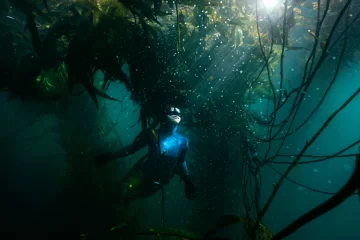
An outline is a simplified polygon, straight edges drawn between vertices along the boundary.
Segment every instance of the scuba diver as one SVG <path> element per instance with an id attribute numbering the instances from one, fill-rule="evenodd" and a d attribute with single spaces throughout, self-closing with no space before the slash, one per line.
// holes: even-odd
<path id="1" fill-rule="evenodd" d="M 102 167 L 106 162 L 133 154 L 146 146 L 148 147 L 148 153 L 136 163 L 122 181 L 120 188 L 115 197 L 115 201 L 127 205 L 133 200 L 150 196 L 157 192 L 163 186 L 168 184 L 176 172 L 185 183 L 185 196 L 192 201 L 195 197 L 195 186 L 191 180 L 185 159 L 187 151 L 189 147 L 188 139 L 177 132 L 177 127 L 181 120 L 181 113 L 179 108 L 171 106 L 165 108 L 164 114 L 160 120 L 160 127 L 158 130 L 148 129 L 141 131 L 130 146 L 123 148 L 115 152 L 102 154 L 95 157 L 95 164 Z"/>

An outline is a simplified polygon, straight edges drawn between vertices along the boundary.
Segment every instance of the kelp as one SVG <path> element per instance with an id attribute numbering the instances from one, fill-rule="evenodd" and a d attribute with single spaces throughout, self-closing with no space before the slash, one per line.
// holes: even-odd
<path id="1" fill-rule="evenodd" d="M 33 80 L 27 82 L 36 83 L 36 78 L 42 70 L 54 68 L 63 61 L 66 66 L 68 78 L 68 86 L 69 92 L 77 95 L 73 91 L 74 85 L 82 85 L 92 98 L 97 106 L 97 95 L 112 100 L 117 100 L 109 96 L 102 91 L 94 87 L 93 74 L 98 70 L 104 71 L 104 82 L 101 90 L 106 89 L 112 79 L 118 79 L 126 85 L 128 89 L 138 93 L 142 90 L 136 90 L 136 82 L 144 81 L 144 76 L 137 76 L 134 73 L 132 77 L 133 86 L 130 82 L 126 75 L 122 72 L 121 68 L 124 63 L 131 62 L 130 71 L 134 72 L 133 69 L 139 70 L 138 62 L 139 56 L 144 50 L 139 47 L 139 40 L 143 42 L 144 47 L 148 45 L 147 41 L 149 29 L 144 21 L 142 20 L 142 29 L 136 24 L 130 21 L 124 13 L 124 5 L 132 11 L 136 11 L 141 19 L 145 17 L 149 19 L 156 20 L 151 14 L 150 7 L 143 3 L 134 1 L 130 2 L 126 1 L 122 3 L 106 2 L 102 11 L 94 1 L 86 0 L 81 0 L 67 6 L 68 14 L 58 19 L 50 29 L 47 35 L 41 44 L 37 33 L 30 31 L 33 38 L 33 42 L 38 56 L 30 56 L 35 59 L 35 63 L 30 63 L 37 74 L 23 74 L 30 75 L 25 78 Z M 21 2 L 13 2 L 14 6 L 21 10 L 30 17 L 34 15 L 24 11 L 26 6 L 29 11 L 30 5 L 25 5 L 30 3 L 19 1 Z M 22 95 L 24 93 L 13 88 L 22 88 L 20 81 L 12 81 L 12 87 L 6 87 L 14 93 Z M 59 52 L 58 47 L 59 43 L 63 43 L 64 48 Z M 26 70 L 20 65 L 14 69 L 21 68 L 20 72 Z M 27 25 L 33 26 L 34 21 L 30 21 Z M 58 8 L 64 8 L 65 6 L 59 5 Z M 31 9 L 37 9 L 34 4 Z M 146 63 L 141 68 L 146 67 Z"/>
<path id="2" fill-rule="evenodd" d="M 50 13 L 44 14 L 55 21 L 50 27 L 38 25 L 42 38 L 40 50 L 36 33 L 30 32 L 37 54 L 27 53 L 18 58 L 19 52 L 11 52 L 11 41 L 21 41 L 26 52 L 25 46 L 30 44 L 30 38 L 21 32 L 11 33 L 7 25 L 1 24 L 0 28 L 5 30 L 0 37 L 5 46 L 0 50 L 7 55 L 1 58 L 5 71 L 1 73 L 1 83 L 0 87 L 20 96 L 33 98 L 42 96 L 42 102 L 60 98 L 65 83 L 69 91 L 75 95 L 88 91 L 96 105 L 99 96 L 116 101 L 104 92 L 113 81 L 121 81 L 132 94 L 131 99 L 138 104 L 143 128 L 156 126 L 162 112 L 161 105 L 172 103 L 186 107 L 191 106 L 188 116 L 184 117 L 190 126 L 211 131 L 215 125 L 229 125 L 228 118 L 247 123 L 228 127 L 241 135 L 241 143 L 248 148 L 250 153 L 243 164 L 241 184 L 247 215 L 254 207 L 257 223 L 252 220 L 242 220 L 234 216 L 225 217 L 215 229 L 239 222 L 246 223 L 250 232 L 262 229 L 261 219 L 268 205 L 262 210 L 259 206 L 261 175 L 261 167 L 274 163 L 279 154 L 280 148 L 275 155 L 262 157 L 253 155 L 259 142 L 271 144 L 272 140 L 282 140 L 282 146 L 286 138 L 295 132 L 290 130 L 307 91 L 320 67 L 328 56 L 331 49 L 339 50 L 333 46 L 351 29 L 348 24 L 335 41 L 331 41 L 332 34 L 337 31 L 341 17 L 330 27 L 322 24 L 327 15 L 330 2 L 326 1 L 325 6 L 317 6 L 318 18 L 316 28 L 311 39 L 313 46 L 305 65 L 302 83 L 295 87 L 290 86 L 284 73 L 285 50 L 309 49 L 304 46 L 291 46 L 290 31 L 295 24 L 295 6 L 302 1 L 290 1 L 293 5 L 286 8 L 283 16 L 276 22 L 271 23 L 265 14 L 255 20 L 254 11 L 246 4 L 225 9 L 234 10 L 234 14 L 222 22 L 215 11 L 206 12 L 209 8 L 204 1 L 177 1 L 192 6 L 196 2 L 199 7 L 177 9 L 177 28 L 163 34 L 156 26 L 159 22 L 152 13 L 151 6 L 144 1 L 118 0 L 119 4 L 109 1 L 99 4 L 95 1 L 81 0 L 68 5 L 61 3 L 51 5 Z M 234 72 L 226 75 L 227 79 L 215 69 L 220 69 L 213 56 L 223 59 L 231 53 L 219 44 L 235 43 L 237 51 L 252 47 L 238 62 L 234 62 Z M 248 106 L 260 99 L 264 98 L 275 107 L 272 112 L 270 109 L 266 119 L 255 115 Z M 279 121 L 278 111 L 295 96 L 289 115 Z M 187 235 L 173 229 L 144 230 L 143 234 L 170 234 Z M 276 78 L 273 71 L 280 63 L 280 92 L 274 92 L 273 84 Z M 202 85 L 210 84 L 212 80 L 219 89 L 217 94 L 208 91 L 204 94 L 199 90 Z M 268 139 L 257 137 L 256 125 L 268 127 Z M 342 53 L 327 92 L 336 78 L 342 61 L 350 55 Z M 101 86 L 95 86 L 94 73 L 100 71 L 105 74 Z M 296 132 L 308 121 L 322 103 L 327 93 L 306 120 L 296 127 Z M 58 78 L 49 76 L 59 72 L 63 73 L 66 68 L 66 77 Z M 247 39 L 241 47 L 238 41 L 242 32 Z M 219 1 L 209 1 L 212 7 L 223 7 Z M 123 65 L 128 65 L 130 74 L 125 74 L 122 70 Z M 170 45 L 174 43 L 173 48 L 165 48 L 161 38 Z M 231 37 L 226 24 L 232 25 L 234 31 Z M 233 95 L 236 88 L 235 97 L 219 101 L 224 96 Z M 274 183 L 274 195 L 281 185 Z M 304 154 L 295 155 L 297 163 Z M 247 185 L 254 189 L 253 193 L 248 193 Z M 268 81 L 264 88 L 259 82 Z M 285 179 L 289 180 L 285 174 L 278 173 Z M 355 24 L 359 14 L 351 21 Z M 304 149 L 309 147 L 310 142 L 306 142 Z M 214 20 L 215 24 L 209 24 L 210 20 Z M 237 67 L 243 70 L 236 73 Z M 82 90 L 74 89 L 80 85 Z M 343 1 L 346 5 L 352 1 Z M 229 108 L 231 113 L 225 114 Z M 173 58 L 177 60 L 167 61 Z"/>
<path id="3" fill-rule="evenodd" d="M 44 13 L 39 9 L 35 3 L 35 2 L 23 0 L 9 0 L 9 3 L 14 7 L 21 11 L 26 17 L 26 25 L 29 30 L 31 34 L 32 39 L 32 43 L 37 54 L 40 54 L 41 44 L 41 42 L 37 26 L 36 27 L 34 12 L 40 16 L 44 16 Z M 47 5 L 46 0 L 44 2 L 46 7 L 48 8 Z"/>
<path id="4" fill-rule="evenodd" d="M 67 80 L 67 72 L 64 63 L 61 63 L 58 68 L 47 69 L 43 71 L 42 72 L 36 79 L 34 90 L 35 94 L 42 97 L 47 100 L 54 101 L 61 99 L 61 98 L 66 90 Z"/>
<path id="5" fill-rule="evenodd" d="M 110 229 L 111 235 L 114 238 L 121 237 L 125 237 L 130 238 L 136 236 L 168 236 L 176 237 L 180 238 L 184 240 L 229 240 L 231 239 L 216 236 L 217 230 L 223 228 L 239 223 L 243 223 L 246 230 L 251 231 L 254 227 L 256 222 L 252 219 L 248 218 L 239 217 L 235 215 L 226 215 L 218 217 L 215 227 L 207 231 L 204 236 L 200 236 L 192 232 L 168 227 L 149 228 L 142 230 L 138 230 L 136 231 L 127 224 L 126 223 L 115 226 Z M 261 224 L 261 226 L 258 231 L 259 231 L 259 240 L 272 240 L 272 233 L 265 226 Z M 91 235 L 86 234 L 82 234 L 80 239 L 91 239 Z"/>
<path id="6" fill-rule="evenodd" d="M 225 227 L 239 223 L 243 223 L 244 225 L 245 230 L 250 234 L 251 234 L 251 232 L 255 230 L 256 222 L 257 221 L 253 220 L 248 216 L 244 218 L 245 217 L 241 217 L 234 215 L 225 215 L 218 218 L 215 228 L 209 230 L 205 235 L 207 238 L 216 234 L 217 230 Z M 273 236 L 271 232 L 266 226 L 261 223 L 260 222 L 259 228 L 256 230 L 258 234 L 259 240 L 271 240 Z"/>

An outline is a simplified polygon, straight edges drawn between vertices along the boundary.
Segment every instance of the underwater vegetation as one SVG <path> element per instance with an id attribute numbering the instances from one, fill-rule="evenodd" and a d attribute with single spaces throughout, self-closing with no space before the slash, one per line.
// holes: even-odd
<path id="1" fill-rule="evenodd" d="M 100 215 L 104 209 L 114 217 L 106 223 L 106 231 L 114 238 L 132 239 L 141 236 L 176 237 L 180 239 L 226 239 L 217 235 L 220 229 L 237 224 L 243 227 L 244 239 L 283 239 L 311 221 L 336 207 L 349 197 L 360 194 L 360 154 L 342 154 L 358 146 L 360 141 L 355 141 L 347 147 L 329 156 L 311 155 L 307 153 L 337 115 L 349 106 L 358 96 L 360 89 L 352 86 L 352 94 L 316 130 L 295 154 L 285 154 L 284 147 L 291 137 L 304 129 L 321 107 L 337 79 L 340 71 L 360 61 L 359 29 L 360 5 L 358 1 L 346 0 L 304 1 L 286 0 L 271 9 L 265 7 L 265 1 L 226 0 L 220 1 L 185 0 L 165 1 L 125 0 L 83 0 L 63 1 L 8 0 L 0 2 L 0 91 L 8 93 L 8 101 L 18 98 L 26 104 L 36 102 L 47 106 L 42 114 L 54 114 L 59 121 L 56 140 L 66 153 L 68 187 L 63 196 L 77 195 L 78 206 L 83 204 L 82 199 L 92 199 L 82 211 L 91 211 L 93 205 L 102 205 L 93 211 Z M 204 187 L 203 197 L 208 204 L 194 203 L 192 232 L 164 226 L 157 228 L 130 227 L 127 223 L 117 225 L 113 222 L 127 222 L 126 216 L 116 217 L 113 209 L 108 203 L 113 190 L 117 173 L 109 167 L 101 180 L 92 174 L 94 170 L 91 161 L 99 149 L 113 149 L 122 145 L 115 123 L 109 119 L 105 102 L 111 101 L 121 105 L 124 101 L 106 93 L 112 84 L 122 84 L 131 95 L 131 99 L 139 110 L 139 119 L 142 129 L 158 126 L 162 105 L 170 102 L 184 108 L 184 132 L 194 135 L 193 157 L 196 164 L 204 164 L 197 170 L 199 184 L 207 182 L 218 188 L 226 188 L 226 182 L 231 178 L 230 169 L 236 169 L 236 186 L 241 193 L 239 198 L 243 208 L 242 216 L 237 213 L 223 215 L 224 209 L 207 210 L 221 201 L 209 196 L 215 195 L 220 199 L 230 198 L 225 193 Z M 310 210 L 275 234 L 262 222 L 285 180 L 318 193 L 331 195 L 330 199 Z M 338 192 L 328 192 L 300 184 L 288 176 L 295 167 L 345 156 L 355 158 L 355 169 L 347 182 Z M 261 188 L 266 183 L 262 178 L 264 168 L 271 168 L 280 176 L 265 204 L 260 204 Z M 307 106 L 309 92 L 317 86 L 320 75 L 324 76 L 324 91 L 304 115 L 301 109 Z M 294 76 L 288 66 L 290 54 L 296 55 L 294 62 L 298 75 Z M 275 168 L 276 164 L 288 165 L 283 173 Z M 92 239 L 92 232 L 78 236 L 84 239 Z M 0 144 L 6 146 L 8 139 L 0 137 Z M 91 101 L 84 100 L 84 95 L 90 95 Z M 160 9 L 153 9 L 160 1 Z M 215 221 L 215 227 L 208 228 Z M 267 106 L 258 111 L 259 106 Z M 280 161 L 284 157 L 291 160 Z"/>
<path id="2" fill-rule="evenodd" d="M 145 235 L 149 236 L 154 235 L 159 237 L 162 236 L 170 236 L 190 240 L 199 240 L 203 239 L 224 240 L 229 239 L 215 236 L 218 229 L 224 228 L 231 225 L 236 224 L 240 222 L 245 225 L 245 229 L 249 232 L 253 231 L 256 223 L 257 222 L 249 218 L 245 218 L 232 215 L 225 215 L 218 218 L 215 227 L 207 231 L 203 237 L 197 235 L 191 232 L 181 230 L 172 228 L 152 228 L 136 232 L 132 230 L 128 225 L 124 224 L 114 227 L 113 227 L 108 231 L 112 231 L 113 237 L 125 237 L 130 239 L 131 237 Z M 259 232 L 259 239 L 262 240 L 272 239 L 272 233 L 264 225 L 260 224 L 258 232 Z M 81 234 L 82 239 L 91 239 L 91 236 L 87 234 Z"/>

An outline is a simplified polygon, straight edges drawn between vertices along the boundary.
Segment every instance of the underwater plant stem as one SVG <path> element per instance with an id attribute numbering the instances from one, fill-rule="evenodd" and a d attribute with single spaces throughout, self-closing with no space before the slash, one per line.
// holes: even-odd
<path id="1" fill-rule="evenodd" d="M 294 115 L 291 121 L 287 130 L 287 132 L 290 130 L 298 113 L 298 111 L 301 105 L 303 97 L 302 97 L 298 104 L 295 108 L 296 108 Z M 275 155 L 279 154 L 279 153 L 283 146 L 285 142 L 287 136 L 285 134 L 285 137 L 283 138 L 281 143 Z M 264 160 L 264 165 L 266 161 L 266 157 Z M 270 140 L 274 138 L 270 136 Z M 285 123 L 281 128 L 285 126 Z"/>
<path id="2" fill-rule="evenodd" d="M 179 55 L 181 38 L 180 32 L 179 17 L 178 2 L 178 0 L 176 0 L 175 3 L 176 12 L 177 26 L 177 37 L 178 35 L 177 48 L 178 53 Z"/>
<path id="3" fill-rule="evenodd" d="M 316 32 L 316 36 L 313 48 L 311 53 L 309 57 L 306 62 L 304 69 L 304 73 L 302 83 L 300 86 L 290 92 L 284 102 L 282 102 L 274 112 L 273 114 L 277 112 L 281 107 L 285 105 L 285 104 L 292 94 L 296 92 L 297 93 L 294 102 L 293 106 L 290 113 L 288 117 L 284 120 L 278 125 L 282 125 L 281 129 L 277 132 L 279 133 L 282 129 L 290 116 L 291 115 L 292 115 L 295 109 L 295 104 L 296 104 L 302 101 L 297 99 L 300 97 L 302 100 L 303 96 L 299 95 L 302 93 L 301 89 L 305 87 L 305 91 L 310 84 L 318 69 L 320 67 L 326 56 L 323 51 L 323 53 L 320 58 L 318 62 L 314 71 L 309 70 L 309 76 L 307 81 L 305 80 L 308 72 L 307 70 L 310 62 L 311 60 L 311 70 L 314 62 L 318 38 L 322 24 L 327 14 L 329 6 L 329 2 L 328 0 L 323 16 L 320 21 L 320 13 L 318 9 L 318 19 Z M 340 20 L 344 12 L 348 5 L 346 5 L 342 10 L 339 15 L 333 27 L 326 43 L 328 44 L 334 31 Z M 267 141 L 271 141 L 273 139 L 270 135 L 270 139 Z M 347 4 L 351 4 L 348 1 Z M 277 133 L 274 137 L 278 135 Z M 299 108 L 299 103 L 298 106 Z"/>
<path id="4" fill-rule="evenodd" d="M 295 114 L 292 119 L 291 123 L 287 130 L 290 129 L 299 109 L 301 104 L 304 97 L 300 90 L 304 87 L 303 91 L 306 92 L 315 76 L 323 63 L 327 56 L 326 52 L 330 41 L 333 35 L 336 28 L 345 12 L 348 8 L 352 0 L 348 0 L 345 5 L 342 9 L 338 16 L 336 20 L 326 41 L 325 48 L 324 46 L 323 52 L 313 71 L 311 72 L 309 77 L 305 81 L 307 74 L 307 68 L 311 58 L 311 54 L 305 65 L 303 80 L 301 86 L 293 90 L 290 94 L 293 92 L 297 92 L 294 102 L 293 106 L 289 114 L 282 123 L 281 129 L 273 136 L 269 135 L 271 136 L 265 141 L 270 142 L 275 139 L 275 138 L 289 120 L 290 116 L 295 112 Z M 286 135 L 282 137 L 276 140 L 282 139 L 284 140 L 288 136 L 292 134 L 287 131 Z M 284 105 L 284 101 L 272 114 L 273 115 Z M 321 26 L 323 20 L 324 20 L 325 16 L 324 15 L 319 24 Z M 316 48 L 316 44 L 315 44 L 312 52 L 314 53 Z"/>
<path id="5" fill-rule="evenodd" d="M 329 192 L 323 191 L 313 188 L 309 187 L 305 185 L 295 181 L 287 177 L 286 176 L 286 180 L 288 180 L 290 182 L 294 184 L 302 187 L 312 191 L 315 192 L 328 195 L 334 195 L 338 193 L 336 192 Z M 282 173 L 273 167 L 272 168 L 271 164 L 267 164 L 268 168 L 269 167 L 273 170 L 278 174 L 279 174 L 281 177 Z M 355 194 L 354 194 L 352 195 L 357 195 Z M 357 156 L 356 154 L 355 156 Z"/>
<path id="6" fill-rule="evenodd" d="M 359 188 L 360 182 L 360 155 L 358 155 L 356 159 L 356 163 L 355 168 L 352 175 L 348 181 L 341 189 L 338 193 L 320 205 L 300 217 L 292 223 L 278 233 L 273 237 L 273 240 L 279 240 L 284 238 L 294 232 L 298 229 L 314 219 L 320 216 L 339 205 L 354 193 L 357 188 Z"/>
<path id="7" fill-rule="evenodd" d="M 360 11 L 355 17 L 346 27 L 344 31 L 340 34 L 339 35 L 339 36 L 329 48 L 328 51 L 332 51 L 331 50 L 337 43 L 347 31 L 352 25 L 360 16 Z"/>
<path id="8" fill-rule="evenodd" d="M 275 186 L 273 191 L 269 198 L 268 199 L 257 220 L 256 226 L 255 229 L 259 226 L 259 222 L 260 222 L 267 211 L 275 196 L 279 189 L 279 188 L 292 169 L 295 167 L 301 158 L 301 157 L 306 151 L 315 141 L 320 135 L 328 125 L 340 111 L 341 111 L 359 94 L 360 90 L 358 87 L 357 91 L 352 94 L 343 105 L 334 112 L 326 121 L 323 125 L 316 133 L 309 142 L 307 142 L 299 154 L 283 175 Z"/>
<path id="9" fill-rule="evenodd" d="M 278 100 L 278 107 L 280 106 L 281 100 L 282 91 L 283 85 L 283 64 L 284 58 L 285 40 L 285 35 L 286 21 L 287 23 L 286 18 L 287 12 L 288 0 L 285 0 L 284 16 L 283 27 L 283 39 L 281 55 L 280 73 L 280 96 Z"/>
<path id="10" fill-rule="evenodd" d="M 257 216 L 259 215 L 261 211 L 260 204 L 260 188 L 262 180 L 261 177 L 260 166 L 257 166 L 257 168 L 254 176 L 255 184 L 255 191 L 254 204 Z M 256 177 L 259 176 L 259 179 Z"/>
<path id="11" fill-rule="evenodd" d="M 305 78 L 306 80 L 308 66 L 311 60 L 313 60 L 315 57 L 316 48 L 317 44 L 317 39 L 315 39 L 315 42 L 311 53 L 305 64 L 304 71 L 304 73 L 302 83 L 298 88 L 294 89 L 289 93 L 287 98 L 282 103 L 281 101 L 279 106 L 275 109 L 274 109 L 273 115 L 285 105 L 288 99 L 290 99 L 290 96 L 296 92 L 297 92 L 297 94 L 295 98 L 294 103 L 296 103 L 300 93 L 300 90 L 306 85 L 305 82 L 306 84 Z M 328 11 L 328 7 L 330 7 L 328 5 L 325 9 L 324 14 L 321 20 L 320 21 L 319 9 L 318 12 L 318 17 L 317 28 L 319 31 L 316 31 L 318 37 L 320 31 L 320 29 Z M 293 107 L 289 115 L 289 116 L 293 113 L 294 107 Z M 287 120 L 284 120 L 283 123 L 278 124 L 280 125 L 287 122 Z M 271 140 L 270 138 L 269 142 Z"/>
<path id="12" fill-rule="evenodd" d="M 326 97 L 334 83 L 337 78 L 341 65 L 345 52 L 347 44 L 348 38 L 348 33 L 346 30 L 344 38 L 344 42 L 343 46 L 339 59 L 338 63 L 337 61 L 337 66 L 333 77 L 324 94 L 320 101 L 307 118 L 297 127 L 293 131 L 289 132 L 287 132 L 285 136 L 279 138 L 275 138 L 275 136 L 271 139 L 278 140 L 279 140 L 290 135 L 291 135 L 297 131 L 301 128 L 308 122 L 318 109 L 324 101 Z M 309 85 L 307 85 L 305 89 L 306 92 L 309 86 Z M 347 23 L 348 21 L 348 16 L 347 18 Z"/>
<path id="13" fill-rule="evenodd" d="M 257 29 L 258 37 L 260 48 L 264 58 L 266 66 L 269 84 L 270 84 L 272 90 L 273 100 L 273 112 L 274 118 L 272 123 L 269 128 L 269 135 L 271 139 L 272 131 L 276 117 L 276 108 L 277 110 L 276 101 L 276 95 L 274 87 L 271 81 L 270 72 L 269 61 L 268 61 L 270 58 L 272 53 L 273 43 L 273 31 L 271 31 L 272 39 L 271 43 L 270 50 L 268 57 L 267 57 L 265 53 L 263 44 L 262 44 L 259 26 L 258 6 L 258 0 L 256 0 L 256 25 Z M 271 140 L 269 143 L 268 149 L 266 153 L 265 160 L 271 148 Z M 270 17 L 269 19 L 268 17 L 269 21 L 270 21 Z M 270 22 L 270 26 L 271 26 L 271 22 Z M 283 45 L 285 44 L 283 41 Z"/>
<path id="14" fill-rule="evenodd" d="M 270 136 L 270 140 L 283 140 L 275 155 L 269 159 L 274 159 L 279 153 L 284 143 L 286 138 L 294 133 L 304 126 L 311 118 L 322 104 L 336 79 L 338 75 L 341 65 L 343 57 L 345 53 L 348 38 L 347 37 L 347 32 L 345 32 L 344 42 L 343 46 L 335 72 L 333 77 L 323 96 L 320 101 L 307 118 L 298 126 L 293 130 L 291 132 L 289 131 L 293 123 L 301 104 L 304 97 L 304 95 L 300 97 L 299 101 L 298 102 L 298 106 L 296 109 L 295 114 L 293 117 L 289 127 L 288 126 L 288 130 L 284 136 L 277 138 L 276 137 L 280 132 L 285 125 L 284 123 L 283 125 L 274 136 Z M 309 88 L 310 84 L 305 86 L 305 92 Z M 266 160 L 266 158 L 264 159 L 268 162 L 272 161 L 270 160 Z M 347 19 L 347 24 L 348 22 L 348 17 Z"/>
<path id="15" fill-rule="evenodd" d="M 302 164 L 307 164 L 324 161 L 332 158 L 339 157 L 347 157 L 356 156 L 360 154 L 351 154 L 339 155 L 342 153 L 360 143 L 360 140 L 358 140 L 356 141 L 340 151 L 332 155 L 328 156 L 322 156 L 306 155 L 302 155 L 302 157 L 316 158 L 320 158 L 319 159 L 308 161 L 300 162 L 296 163 L 299 165 Z M 270 161 L 276 157 L 295 157 L 298 155 L 291 155 L 283 154 L 279 154 L 269 159 L 269 161 Z M 274 162 L 270 162 L 273 164 L 290 164 L 293 162 L 287 161 L 278 161 Z"/>
<path id="16" fill-rule="evenodd" d="M 263 44 L 262 44 L 260 32 L 259 25 L 258 7 L 258 0 L 256 0 L 256 22 L 258 37 L 260 48 L 264 58 L 267 70 L 268 78 L 270 86 L 271 85 L 273 97 L 274 99 L 274 112 L 276 109 L 276 99 L 275 90 L 273 85 L 271 81 L 269 65 L 268 59 L 269 59 L 272 53 L 272 47 L 273 43 L 271 43 L 271 48 L 268 58 L 265 53 Z"/>
<path id="17" fill-rule="evenodd" d="M 320 7 L 321 5 L 320 0 L 317 1 L 318 6 L 317 13 L 317 23 L 315 33 L 313 50 L 311 55 L 310 55 L 309 59 L 312 58 L 311 61 L 309 72 L 309 74 L 311 73 L 316 56 L 316 49 L 318 44 L 320 32 L 322 25 L 323 22 L 327 14 L 330 2 L 330 0 L 327 0 L 326 5 L 322 19 L 320 21 Z M 304 73 L 304 76 L 306 76 L 306 70 Z M 305 79 L 304 77 L 303 80 Z"/>
<path id="18" fill-rule="evenodd" d="M 161 185 L 162 201 L 162 225 L 164 228 L 165 224 L 165 194 L 163 185 Z"/>
<path id="19" fill-rule="evenodd" d="M 327 55 L 327 51 L 329 47 L 329 44 L 334 33 L 342 17 L 352 1 L 353 0 L 348 0 L 345 5 L 341 10 L 338 16 L 333 25 L 329 35 L 325 42 L 326 42 L 322 53 L 319 60 L 316 65 L 314 69 L 311 73 L 306 82 L 307 86 L 309 86 L 326 57 Z M 323 16 L 323 18 L 322 21 L 324 18 Z"/>
<path id="20" fill-rule="evenodd" d="M 248 198 L 249 194 L 247 192 L 247 187 L 249 175 L 250 171 L 247 171 L 246 168 L 248 164 L 247 162 L 250 161 L 249 156 L 250 155 L 246 154 L 244 156 L 244 161 L 239 161 L 241 162 L 241 166 L 242 174 L 240 175 L 242 179 L 241 180 L 241 188 L 243 199 L 244 204 L 247 215 L 251 209 L 251 205 Z M 243 150 L 248 149 L 248 140 L 246 135 L 245 132 L 242 132 L 243 145 L 242 148 Z"/>

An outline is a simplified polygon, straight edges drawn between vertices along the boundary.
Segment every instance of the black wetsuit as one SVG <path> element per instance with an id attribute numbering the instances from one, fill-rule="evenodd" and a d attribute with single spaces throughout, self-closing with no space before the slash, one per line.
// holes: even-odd
<path id="1" fill-rule="evenodd" d="M 132 145 L 123 149 L 114 155 L 117 157 L 123 157 L 134 153 L 147 146 L 148 146 L 148 154 L 144 159 L 135 164 L 128 175 L 123 179 L 120 194 L 122 199 L 126 201 L 130 201 L 136 198 L 146 197 L 151 195 L 161 188 L 159 186 L 168 184 L 173 177 L 175 173 L 179 174 L 181 178 L 185 180 L 186 185 L 189 178 L 189 173 L 185 159 L 186 153 L 189 146 L 188 139 L 176 132 L 176 127 L 174 130 L 167 133 L 156 131 L 150 129 L 143 131 L 137 136 Z"/>

